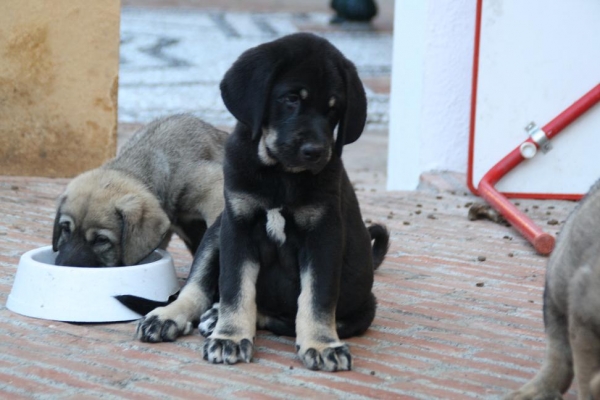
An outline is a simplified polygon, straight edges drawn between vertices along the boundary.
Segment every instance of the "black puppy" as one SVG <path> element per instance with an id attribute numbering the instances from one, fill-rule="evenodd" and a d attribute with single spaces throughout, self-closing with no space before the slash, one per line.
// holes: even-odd
<path id="1" fill-rule="evenodd" d="M 388 248 L 389 234 L 381 224 L 365 228 L 356 196 L 340 159 L 343 146 L 358 139 L 364 127 L 366 118 L 366 96 L 354 65 L 326 40 L 311 34 L 293 34 L 244 52 L 226 74 L 221 84 L 222 96 L 226 106 L 239 122 L 227 141 L 224 168 L 226 206 L 220 218 L 207 232 L 194 261 L 188 281 L 176 302 L 150 312 L 138 326 L 138 336 L 145 341 L 167 341 L 191 331 L 192 325 L 218 295 L 220 302 L 202 317 L 201 332 L 209 336 L 204 345 L 204 358 L 214 363 L 232 363 L 251 360 L 256 329 L 267 329 L 277 334 L 296 335 L 297 353 L 307 368 L 331 371 L 351 369 L 351 357 L 347 346 L 339 339 L 363 333 L 371 324 L 375 314 L 376 302 L 372 289 L 374 270 L 383 260 Z"/>

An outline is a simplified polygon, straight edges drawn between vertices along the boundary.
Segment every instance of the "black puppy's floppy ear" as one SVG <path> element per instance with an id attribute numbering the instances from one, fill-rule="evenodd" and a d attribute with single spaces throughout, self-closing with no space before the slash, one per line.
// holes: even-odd
<path id="1" fill-rule="evenodd" d="M 363 131 L 366 122 L 367 112 L 367 101 L 363 85 L 359 77 L 355 67 L 351 62 L 345 60 L 341 67 L 346 91 L 346 107 L 340 120 L 335 147 L 335 151 L 338 156 L 341 156 L 344 145 L 352 143 L 360 137 Z"/>
<path id="2" fill-rule="evenodd" d="M 279 65 L 268 43 L 246 50 L 235 62 L 226 73 L 220 84 L 221 95 L 225 105 L 234 117 L 251 129 L 253 141 L 261 135 L 262 127 L 273 80 Z"/>
<path id="3" fill-rule="evenodd" d="M 57 203 L 58 203 L 56 214 L 54 222 L 52 242 L 52 247 L 54 252 L 58 251 L 58 243 L 61 236 L 60 218 L 62 213 L 61 210 L 62 206 L 66 200 L 66 196 L 62 195 L 59 199 Z"/>

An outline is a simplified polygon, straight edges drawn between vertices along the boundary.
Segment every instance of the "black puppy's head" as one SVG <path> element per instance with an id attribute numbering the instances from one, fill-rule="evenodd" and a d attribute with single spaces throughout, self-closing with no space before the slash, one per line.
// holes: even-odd
<path id="1" fill-rule="evenodd" d="M 290 35 L 258 46 L 243 53 L 228 71 L 221 83 L 221 91 L 224 102 L 229 111 L 252 132 L 252 139 L 258 141 L 258 156 L 265 165 L 279 164 L 289 172 L 309 171 L 316 173 L 321 171 L 334 153 L 341 155 L 343 146 L 358 139 L 365 125 L 367 104 L 363 86 L 353 64 L 348 60 L 328 41 L 313 34 L 302 33 Z M 334 132 L 337 126 L 337 139 Z"/>

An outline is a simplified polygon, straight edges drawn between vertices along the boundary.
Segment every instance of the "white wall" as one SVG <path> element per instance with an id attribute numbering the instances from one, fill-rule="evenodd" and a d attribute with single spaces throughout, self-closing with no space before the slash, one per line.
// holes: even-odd
<path id="1" fill-rule="evenodd" d="M 476 5 L 476 0 L 396 0 L 395 5 L 393 61 L 390 108 L 390 124 L 387 190 L 415 190 L 422 172 L 433 170 L 445 170 L 466 172 L 468 144 L 472 70 Z"/>
<path id="2" fill-rule="evenodd" d="M 600 0 L 581 0 L 561 1 L 557 0 L 497 1 L 485 0 L 483 4 L 477 88 L 477 108 L 473 146 L 472 184 L 476 187 L 484 175 L 502 158 L 527 138 L 524 127 L 532 120 L 541 128 L 600 82 L 599 68 L 600 62 L 600 25 L 597 20 L 600 13 Z M 600 144 L 600 103 L 564 129 L 552 142 L 553 150 L 546 154 L 538 152 L 536 156 L 520 164 L 518 169 L 506 175 L 496 186 L 499 191 L 539 197 L 585 193 L 600 175 L 600 165 L 597 161 Z M 533 27 L 552 27 L 541 32 Z"/>

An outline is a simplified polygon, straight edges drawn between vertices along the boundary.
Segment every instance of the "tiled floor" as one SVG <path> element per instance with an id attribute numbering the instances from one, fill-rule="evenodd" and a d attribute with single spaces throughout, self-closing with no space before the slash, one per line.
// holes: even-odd
<path id="1" fill-rule="evenodd" d="M 424 176 L 419 190 L 408 192 L 385 192 L 387 133 L 383 123 L 371 123 L 362 138 L 345 150 L 344 161 L 357 190 L 365 221 L 383 221 L 393 233 L 389 256 L 376 273 L 374 290 L 380 302 L 374 323 L 364 336 L 348 340 L 354 357 L 354 370 L 343 374 L 306 371 L 294 354 L 294 339 L 259 331 L 253 363 L 233 366 L 211 365 L 201 359 L 202 338 L 196 332 L 173 343 L 147 344 L 133 340 L 135 323 L 103 324 L 74 324 L 28 318 L 5 309 L 20 255 L 28 249 L 50 244 L 56 198 L 69 180 L 63 179 L 0 177 L 0 381 L 0 398 L 73 399 L 219 398 L 236 399 L 304 398 L 379 399 L 496 399 L 527 381 L 540 366 L 544 349 L 541 303 L 546 258 L 536 254 L 514 229 L 487 221 L 468 221 L 468 205 L 478 199 L 467 192 L 461 174 L 434 173 Z M 526 200 L 517 205 L 550 233 L 556 233 L 562 225 L 547 225 L 552 218 L 562 223 L 574 206 L 572 202 Z M 222 2 L 229 12 L 242 13 L 250 3 L 257 5 L 251 12 L 269 11 L 309 12 L 303 2 L 281 2 L 274 0 L 247 2 L 229 0 Z M 150 6 L 188 6 L 198 11 L 213 3 L 202 0 L 155 0 L 147 3 L 123 0 L 126 7 Z M 389 73 L 367 74 L 368 67 L 362 71 L 371 95 L 388 96 Z M 191 257 L 178 239 L 170 246 L 181 280 L 187 275 Z M 119 133 L 122 142 L 143 119 L 134 117 L 122 119 Z M 162 88 L 164 96 L 179 95 L 174 85 Z M 208 102 L 205 110 L 219 110 L 219 105 Z M 320 5 L 315 13 L 325 16 L 326 6 Z M 123 102 L 123 106 L 135 111 L 136 103 Z M 574 389 L 564 398 L 575 399 Z M 228 119 L 210 121 L 226 125 Z M 389 1 L 380 3 L 389 10 Z M 143 111 L 143 101 L 136 108 Z"/>
<path id="2" fill-rule="evenodd" d="M 219 82 L 228 68 L 243 51 L 260 43 L 273 40 L 283 35 L 309 30 L 328 39 L 356 64 L 360 76 L 365 84 L 369 104 L 368 123 L 370 127 L 382 129 L 388 127 L 389 85 L 391 66 L 392 32 L 384 29 L 365 29 L 363 25 L 352 28 L 333 27 L 328 23 L 332 13 L 318 9 L 312 12 L 293 10 L 281 11 L 204 9 L 206 8 L 164 9 L 132 7 L 126 6 L 122 11 L 119 89 L 119 119 L 123 122 L 146 122 L 161 115 L 184 111 L 193 112 L 215 125 L 231 125 L 234 121 L 222 103 L 219 90 Z"/>

